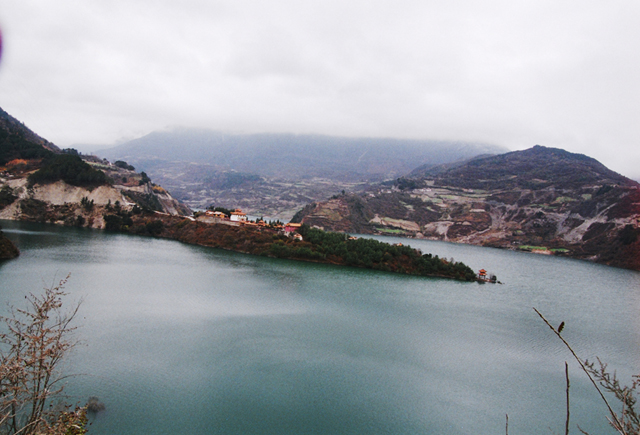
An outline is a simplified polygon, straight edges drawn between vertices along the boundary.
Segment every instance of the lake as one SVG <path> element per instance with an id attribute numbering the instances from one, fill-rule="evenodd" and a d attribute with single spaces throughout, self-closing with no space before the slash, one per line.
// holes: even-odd
<path id="1" fill-rule="evenodd" d="M 628 384 L 631 375 L 640 372 L 640 273 L 570 259 L 429 241 L 382 237 L 377 239 L 405 244 L 496 274 L 502 285 L 468 283 L 250 256 L 171 241 L 49 225 L 1 221 L 5 233 L 22 251 L 20 258 L 0 263 L 0 290 L 4 302 L 21 307 L 28 292 L 37 292 L 71 274 L 67 286 L 69 305 L 83 299 L 77 320 L 79 344 L 65 362 L 64 372 L 78 374 L 67 382 L 68 402 L 83 403 L 92 395 L 103 401 L 107 409 L 93 417 L 89 434 L 505 434 L 505 414 L 509 415 L 509 434 L 563 433 L 565 413 L 564 361 L 569 361 L 571 384 L 571 433 L 578 433 L 576 424 L 593 434 L 613 433 L 606 421 L 606 409 L 567 350 L 531 309 L 536 306 L 553 324 L 566 323 L 563 335 L 583 358 L 602 357 Z"/>

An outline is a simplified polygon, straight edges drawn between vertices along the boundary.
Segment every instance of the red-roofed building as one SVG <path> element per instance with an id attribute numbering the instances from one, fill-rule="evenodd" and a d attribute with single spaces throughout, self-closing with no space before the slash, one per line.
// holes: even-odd
<path id="1" fill-rule="evenodd" d="M 291 233 L 296 231 L 299 230 L 302 225 L 301 223 L 287 223 L 284 228 L 284 231 L 287 233 Z"/>

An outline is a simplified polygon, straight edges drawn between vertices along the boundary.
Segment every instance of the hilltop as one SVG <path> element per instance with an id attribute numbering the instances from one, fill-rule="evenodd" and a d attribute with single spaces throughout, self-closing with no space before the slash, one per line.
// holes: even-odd
<path id="1" fill-rule="evenodd" d="M 114 160 L 126 160 L 147 173 L 189 206 L 202 209 L 212 205 L 227 207 L 239 207 L 251 214 L 287 220 L 298 210 L 309 202 L 323 200 L 342 191 L 362 191 L 372 183 L 396 178 L 407 173 L 419 164 L 431 166 L 470 158 L 479 154 L 505 152 L 503 148 L 485 144 L 435 141 L 368 138 L 351 138 L 315 135 L 271 134 L 227 134 L 208 130 L 176 129 L 171 131 L 155 132 L 112 148 L 98 151 L 98 155 Z"/>
<path id="2" fill-rule="evenodd" d="M 0 108 L 0 219 L 25 220 L 102 228 L 106 225 L 104 216 L 113 213 L 129 213 L 144 210 L 176 215 L 190 213 L 189 209 L 178 202 L 163 188 L 154 184 L 144 172 L 139 173 L 130 165 L 122 161 L 113 163 L 93 156 L 83 156 L 73 149 L 62 150 L 50 142 L 40 137 Z"/>
<path id="3" fill-rule="evenodd" d="M 612 171 L 593 158 L 580 154 L 571 153 L 564 150 L 537 145 L 529 149 L 493 156 L 481 156 L 449 168 L 427 168 L 421 167 L 411 172 L 405 179 L 420 181 L 434 180 L 436 185 L 473 189 L 512 189 L 516 188 L 537 190 L 552 187 L 560 189 L 574 189 L 592 185 L 637 185 L 636 182 Z"/>
<path id="4" fill-rule="evenodd" d="M 640 270 L 640 245 L 638 224 L 640 217 L 640 184 L 610 170 L 593 158 L 559 149 L 536 146 L 527 150 L 476 158 L 463 163 L 416 169 L 406 176 L 363 193 L 338 195 L 327 201 L 312 203 L 299 212 L 292 220 L 331 230 L 364 233 L 391 234 L 529 251 L 548 254 L 563 255 L 600 262 L 606 264 Z"/>

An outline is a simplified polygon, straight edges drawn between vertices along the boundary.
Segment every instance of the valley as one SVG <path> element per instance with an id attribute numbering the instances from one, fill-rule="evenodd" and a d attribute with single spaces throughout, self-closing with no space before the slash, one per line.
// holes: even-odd
<path id="1" fill-rule="evenodd" d="M 35 134 L 4 112 L 1 113 L 0 219 L 27 220 L 82 227 L 122 229 L 133 225 L 133 218 L 151 213 L 190 217 L 192 210 L 212 207 L 240 208 L 247 214 L 268 219 L 304 223 L 319 229 L 349 233 L 379 234 L 428 239 L 567 256 L 640 271 L 640 184 L 612 171 L 591 157 L 537 145 L 527 150 L 487 155 L 491 147 L 466 144 L 411 142 L 286 135 L 227 136 L 208 132 L 156 133 L 111 150 L 112 161 L 97 156 L 81 156 L 74 150 L 61 150 Z"/>
<path id="2" fill-rule="evenodd" d="M 489 144 L 422 140 L 406 140 L 387 138 L 355 138 L 315 135 L 271 134 L 228 134 L 216 131 L 179 128 L 167 131 L 159 131 L 114 147 L 101 150 L 95 153 L 112 161 L 124 160 L 150 175 L 153 180 L 167 189 L 175 197 L 194 209 L 203 209 L 211 205 L 229 208 L 239 207 L 252 215 L 288 221 L 298 210 L 311 202 L 324 200 L 342 192 L 362 192 L 370 185 L 404 176 L 418 165 L 429 167 L 464 160 L 482 154 L 494 154 L 505 152 L 504 148 Z"/>

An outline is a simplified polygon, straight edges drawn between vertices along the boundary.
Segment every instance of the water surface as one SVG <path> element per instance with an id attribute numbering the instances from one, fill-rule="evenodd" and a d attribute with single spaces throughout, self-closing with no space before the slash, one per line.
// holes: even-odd
<path id="1" fill-rule="evenodd" d="M 97 395 L 107 408 L 94 419 L 90 434 L 474 434 L 505 433 L 505 414 L 509 414 L 510 434 L 562 433 L 564 425 L 564 361 L 569 361 L 572 380 L 572 431 L 577 433 L 576 424 L 593 433 L 612 433 L 605 420 L 605 409 L 568 353 L 531 309 L 535 306 L 553 322 L 566 321 L 563 335 L 585 357 L 601 356 L 626 379 L 640 368 L 638 309 L 640 305 L 640 273 L 568 259 L 438 242 L 385 238 L 392 243 L 397 241 L 495 273 L 503 285 L 477 284 L 263 258 L 182 244 L 172 241 L 69 228 L 2 221 L 3 230 L 22 250 L 18 259 L 0 263 L 0 290 L 5 301 L 20 306 L 27 292 L 36 292 L 71 273 L 67 288 L 71 301 L 83 299 L 79 319 L 81 344 L 66 362 L 65 371 L 82 374 L 69 381 L 70 400 L 82 402 Z"/>

